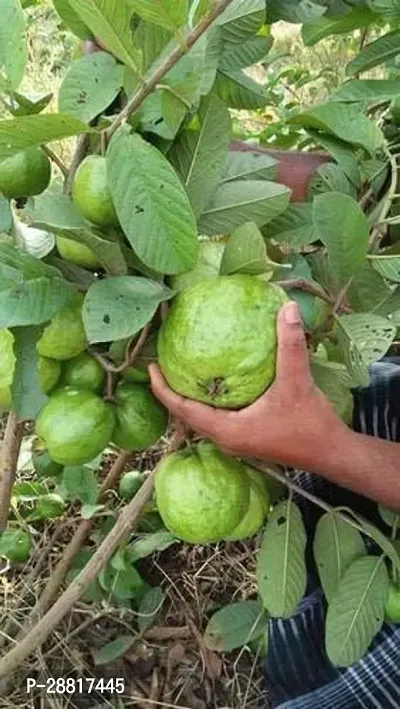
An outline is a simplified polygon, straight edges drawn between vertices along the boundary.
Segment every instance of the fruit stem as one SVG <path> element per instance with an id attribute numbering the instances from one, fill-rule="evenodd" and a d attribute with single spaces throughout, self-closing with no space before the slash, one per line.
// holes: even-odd
<path id="1" fill-rule="evenodd" d="M 145 344 L 151 328 L 151 323 L 148 323 L 143 329 L 131 352 L 130 350 L 132 343 L 129 342 L 124 359 L 120 365 L 116 366 L 105 356 L 97 352 L 93 351 L 91 353 L 94 358 L 99 362 L 107 373 L 108 374 L 119 374 L 132 365 L 141 352 Z"/>
<path id="2" fill-rule="evenodd" d="M 12 489 L 14 482 L 17 469 L 19 454 L 23 436 L 24 423 L 18 419 L 14 413 L 10 412 L 8 416 L 4 435 L 1 448 L 0 467 L 0 532 L 4 530 L 7 525 Z"/>
<path id="3" fill-rule="evenodd" d="M 63 176 L 66 180 L 68 176 L 68 169 L 64 163 L 54 151 L 46 145 L 42 143 L 41 148 L 42 150 L 59 169 Z"/>

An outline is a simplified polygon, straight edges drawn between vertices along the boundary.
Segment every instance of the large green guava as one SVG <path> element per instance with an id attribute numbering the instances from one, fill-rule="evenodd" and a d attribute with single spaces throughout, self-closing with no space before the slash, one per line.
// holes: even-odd
<path id="1" fill-rule="evenodd" d="M 278 312 L 288 298 L 281 288 L 247 275 L 210 277 L 185 290 L 177 296 L 166 319 L 161 328 L 158 341 L 158 351 L 160 367 L 169 385 L 181 395 L 222 408 L 241 408 L 253 402 L 271 385 L 275 376 L 277 343 L 276 322 Z"/>
<path id="2" fill-rule="evenodd" d="M 179 292 L 190 286 L 194 285 L 205 278 L 218 275 L 220 270 L 222 260 L 226 245 L 226 240 L 209 240 L 199 242 L 199 247 L 197 263 L 194 269 L 189 272 L 169 277 L 169 286 L 175 291 Z"/>
<path id="3" fill-rule="evenodd" d="M 76 173 L 72 189 L 72 194 L 75 205 L 84 218 L 99 226 L 106 227 L 117 227 L 119 224 L 118 219 L 112 199 L 107 180 L 107 165 L 106 158 L 99 155 L 90 155 L 81 163 Z"/>
<path id="4" fill-rule="evenodd" d="M 56 241 L 57 249 L 61 257 L 68 261 L 86 269 L 94 270 L 102 268 L 102 264 L 92 250 L 86 245 L 62 236 L 57 236 Z"/>
<path id="5" fill-rule="evenodd" d="M 100 394 L 105 381 L 105 372 L 102 366 L 93 356 L 86 352 L 83 353 L 63 363 L 61 378 L 60 382 L 62 386 L 69 386 L 78 389 L 86 389 Z"/>
<path id="6" fill-rule="evenodd" d="M 165 432 L 168 424 L 168 411 L 155 399 L 146 384 L 132 384 L 122 383 L 115 392 L 115 402 L 116 424 L 113 435 L 113 441 L 119 447 L 126 450 L 141 451 L 156 443 Z"/>
<path id="7" fill-rule="evenodd" d="M 163 460 L 158 467 L 155 479 L 156 500 L 159 512 L 167 529 L 178 538 L 188 543 L 199 544 L 213 543 L 226 539 L 237 527 L 246 513 L 250 500 L 250 483 L 243 464 L 218 450 L 214 444 L 207 442 L 201 442 L 192 450 L 185 450 L 172 454 Z"/>
<path id="8" fill-rule="evenodd" d="M 40 194 L 48 187 L 51 177 L 51 165 L 48 157 L 39 147 L 35 146 L 27 149 L 1 161 L 0 166 L 0 192 L 7 198 L 19 199 Z"/>
<path id="9" fill-rule="evenodd" d="M 249 539 L 254 536 L 262 529 L 270 508 L 270 498 L 266 478 L 262 473 L 246 465 L 245 470 L 249 478 L 250 486 L 250 497 L 249 506 L 242 520 L 232 533 L 226 537 L 226 541 L 237 541 Z"/>
<path id="10" fill-rule="evenodd" d="M 77 356 L 85 350 L 87 345 L 86 335 L 82 317 L 82 307 L 84 299 L 83 295 L 79 293 L 75 293 L 69 301 L 68 304 L 57 313 L 45 329 L 37 344 L 37 349 L 40 355 L 53 359 L 60 360 L 67 360 Z"/>
<path id="11" fill-rule="evenodd" d="M 111 439 L 115 423 L 115 415 L 112 405 L 106 403 L 92 392 L 66 388 L 55 392 L 41 410 L 36 421 L 36 434 L 43 442 L 52 460 L 63 465 L 79 465 L 89 462 L 102 452 Z"/>

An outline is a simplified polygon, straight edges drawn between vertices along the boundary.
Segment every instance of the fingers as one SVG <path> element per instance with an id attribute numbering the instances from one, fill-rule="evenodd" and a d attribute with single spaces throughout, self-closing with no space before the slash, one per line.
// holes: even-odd
<path id="1" fill-rule="evenodd" d="M 282 307 L 279 313 L 277 322 L 278 338 L 277 371 L 277 381 L 285 380 L 288 384 L 291 380 L 297 387 L 303 382 L 308 385 L 311 380 L 308 349 L 305 334 L 299 309 L 296 302 L 291 301 Z"/>
<path id="2" fill-rule="evenodd" d="M 216 439 L 223 423 L 222 419 L 224 413 L 209 406 L 182 397 L 170 389 L 161 373 L 158 365 L 152 364 L 149 369 L 151 380 L 151 387 L 154 394 L 169 410 L 171 413 L 180 419 L 191 428 L 206 437 Z"/>

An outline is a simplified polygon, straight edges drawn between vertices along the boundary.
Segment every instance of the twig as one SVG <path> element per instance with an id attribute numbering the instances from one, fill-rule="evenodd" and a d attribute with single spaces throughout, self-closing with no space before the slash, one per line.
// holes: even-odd
<path id="1" fill-rule="evenodd" d="M 347 295 L 348 291 L 352 284 L 355 276 L 352 276 L 345 285 L 342 289 L 338 295 L 334 305 L 333 311 L 333 315 L 342 312 L 346 306 L 345 307 L 345 302 Z M 346 310 L 349 311 L 349 309 Z"/>
<path id="2" fill-rule="evenodd" d="M 298 279 L 289 280 L 283 281 L 278 281 L 274 283 L 284 289 L 289 290 L 293 290 L 298 289 L 312 294 L 331 305 L 336 305 L 336 299 L 329 295 L 323 288 L 304 279 Z M 350 309 L 345 306 L 341 309 L 346 312 L 350 312 Z"/>
<path id="3" fill-rule="evenodd" d="M 4 435 L 1 446 L 0 469 L 0 531 L 3 531 L 7 525 L 12 489 L 16 474 L 19 454 L 23 436 L 23 422 L 18 420 L 14 413 L 10 412 L 8 417 Z"/>
<path id="4" fill-rule="evenodd" d="M 104 540 L 89 562 L 45 615 L 31 629 L 23 639 L 0 660 L 0 679 L 7 678 L 16 670 L 27 657 L 41 646 L 73 606 L 84 594 L 88 585 L 92 583 L 122 542 L 132 533 L 145 506 L 150 500 L 153 494 L 155 469 L 149 476 L 130 503 L 125 508 L 111 531 Z M 181 444 L 179 435 L 173 437 L 165 455 L 167 456 Z"/>
<path id="5" fill-rule="evenodd" d="M 100 363 L 107 373 L 116 374 L 123 372 L 127 368 L 133 365 L 134 362 L 141 352 L 145 344 L 151 328 L 151 323 L 148 323 L 143 329 L 132 351 L 130 351 L 131 342 L 128 345 L 123 362 L 117 366 L 111 363 L 109 359 L 105 356 L 93 351 L 91 353 L 96 360 Z"/>
<path id="6" fill-rule="evenodd" d="M 109 128 L 105 130 L 108 141 L 119 128 L 123 124 L 127 121 L 132 114 L 136 111 L 147 97 L 157 86 L 162 81 L 163 77 L 167 74 L 206 31 L 214 21 L 231 4 L 232 0 L 219 0 L 219 2 L 215 2 L 209 11 L 193 29 L 187 35 L 185 39 L 185 43 L 175 47 L 172 51 L 153 73 L 137 90 Z"/>
<path id="7" fill-rule="evenodd" d="M 74 178 L 77 170 L 80 164 L 83 160 L 86 155 L 89 148 L 90 142 L 90 137 L 86 134 L 82 134 L 84 135 L 80 135 L 77 141 L 75 151 L 69 171 L 64 183 L 64 190 L 65 194 L 69 194 L 71 190 Z"/>
<path id="8" fill-rule="evenodd" d="M 68 175 L 68 169 L 64 163 L 54 151 L 46 145 L 44 144 L 40 146 L 44 153 L 46 153 L 50 160 L 55 163 L 63 175 L 64 179 L 67 179 Z"/>
<path id="9" fill-rule="evenodd" d="M 373 196 L 374 195 L 374 191 L 372 187 L 370 187 L 363 195 L 360 199 L 359 201 L 359 205 L 363 210 Z"/>

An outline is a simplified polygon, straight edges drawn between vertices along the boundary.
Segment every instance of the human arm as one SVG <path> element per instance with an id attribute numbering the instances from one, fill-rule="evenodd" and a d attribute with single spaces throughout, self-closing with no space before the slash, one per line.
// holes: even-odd
<path id="1" fill-rule="evenodd" d="M 255 458 L 310 471 L 392 508 L 400 509 L 400 445 L 352 432 L 340 419 L 329 402 L 315 384 L 311 376 L 307 346 L 299 312 L 295 302 L 283 307 L 278 317 L 278 337 L 277 372 L 275 382 L 261 398 L 249 407 L 240 411 L 229 411 L 213 408 L 181 397 L 170 390 L 156 366 L 151 367 L 152 388 L 155 394 L 176 416 L 201 435 L 211 439 L 221 448 L 233 455 L 245 458 Z"/>

